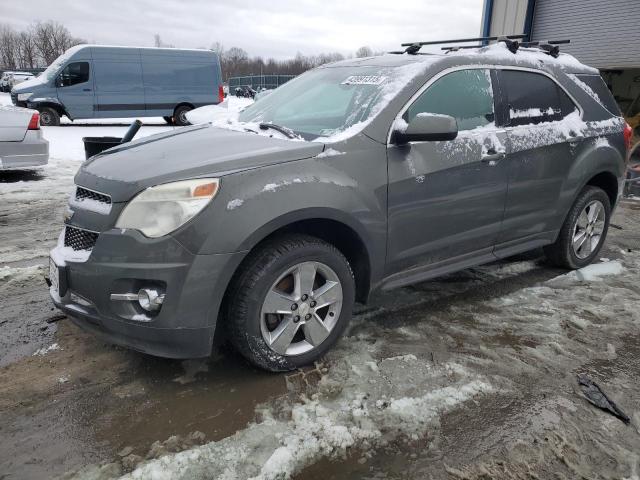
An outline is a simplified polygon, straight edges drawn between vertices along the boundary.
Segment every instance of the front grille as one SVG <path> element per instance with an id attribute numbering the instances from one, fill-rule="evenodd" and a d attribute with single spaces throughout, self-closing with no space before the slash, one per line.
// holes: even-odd
<path id="1" fill-rule="evenodd" d="M 92 191 L 82 187 L 76 185 L 76 191 L 75 196 L 76 200 L 81 201 L 86 199 L 98 201 L 98 202 L 110 205 L 111 203 L 111 199 L 108 195 Z"/>
<path id="2" fill-rule="evenodd" d="M 83 250 L 92 250 L 97 240 L 99 233 L 70 226 L 65 226 L 64 245 L 66 247 L 71 247 L 74 251 Z"/>

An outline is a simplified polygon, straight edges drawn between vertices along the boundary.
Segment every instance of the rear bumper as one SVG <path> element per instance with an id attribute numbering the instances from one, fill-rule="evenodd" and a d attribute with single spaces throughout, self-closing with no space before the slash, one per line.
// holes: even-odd
<path id="1" fill-rule="evenodd" d="M 68 256 L 69 248 L 57 247 L 50 254 L 59 266 L 61 291 L 49 290 L 54 304 L 72 319 L 75 324 L 109 342 L 152 355 L 169 358 L 198 358 L 210 355 L 220 306 L 230 278 L 244 256 L 244 252 L 225 254 L 193 255 L 173 238 L 148 239 L 136 231 L 109 230 L 101 233 L 93 249 L 84 262 Z M 135 300 L 111 300 L 111 294 L 137 293 L 139 288 L 155 287 L 166 295 L 158 314 L 146 313 Z"/>
<path id="2" fill-rule="evenodd" d="M 49 144 L 47 140 L 43 138 L 40 130 L 28 130 L 22 142 L 0 142 L 0 170 L 5 169 L 11 169 L 27 167 L 42 166 L 48 164 L 49 152 Z"/>

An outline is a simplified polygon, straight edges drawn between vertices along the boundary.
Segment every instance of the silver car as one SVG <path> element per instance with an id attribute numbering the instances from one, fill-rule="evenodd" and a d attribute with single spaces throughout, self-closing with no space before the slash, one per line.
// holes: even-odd
<path id="1" fill-rule="evenodd" d="M 11 106 L 0 106 L 0 170 L 47 165 L 49 154 L 48 141 L 43 137 L 39 121 L 39 113 L 34 110 Z"/>

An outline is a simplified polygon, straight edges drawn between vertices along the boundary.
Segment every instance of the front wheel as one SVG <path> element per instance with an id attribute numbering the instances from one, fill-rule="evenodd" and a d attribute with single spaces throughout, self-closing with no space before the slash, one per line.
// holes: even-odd
<path id="1" fill-rule="evenodd" d="M 40 124 L 43 126 L 60 126 L 60 116 L 56 110 L 50 107 L 43 107 L 39 109 L 40 117 Z"/>
<path id="2" fill-rule="evenodd" d="M 235 278 L 230 291 L 226 318 L 228 322 L 232 342 L 236 349 L 253 364 L 270 371 L 286 371 L 310 364 L 320 358 L 335 344 L 350 320 L 355 296 L 355 283 L 352 271 L 347 260 L 334 246 L 315 237 L 295 234 L 274 239 L 251 254 Z"/>
<path id="3" fill-rule="evenodd" d="M 581 192 L 574 203 L 560 231 L 558 238 L 554 244 L 547 246 L 544 250 L 547 257 L 553 264 L 564 268 L 577 269 L 587 266 L 596 258 L 602 247 L 607 234 L 610 220 L 611 210 L 609 197 L 602 189 L 592 186 L 587 186 Z"/>

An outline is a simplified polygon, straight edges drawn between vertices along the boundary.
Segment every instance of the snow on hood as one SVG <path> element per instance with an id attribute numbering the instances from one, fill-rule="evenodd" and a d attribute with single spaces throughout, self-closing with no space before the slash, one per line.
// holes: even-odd
<path id="1" fill-rule="evenodd" d="M 29 89 L 36 87 L 40 87 L 46 83 L 41 75 L 40 77 L 35 77 L 20 83 L 14 87 L 13 86 L 12 92 L 17 93 L 25 93 L 29 92 Z"/>

